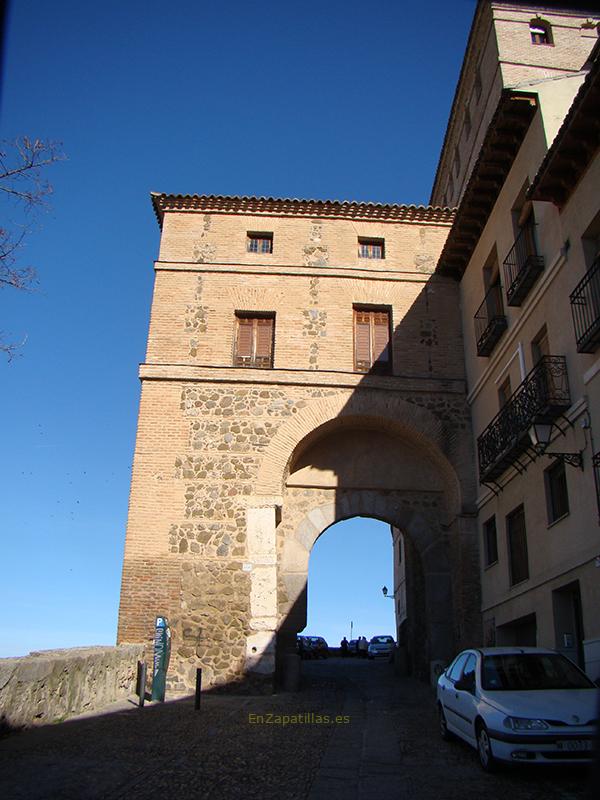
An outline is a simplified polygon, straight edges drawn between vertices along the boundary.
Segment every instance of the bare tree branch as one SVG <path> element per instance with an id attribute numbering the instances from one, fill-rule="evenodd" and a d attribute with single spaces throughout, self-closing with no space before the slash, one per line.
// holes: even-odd
<path id="1" fill-rule="evenodd" d="M 0 141 L 0 204 L 3 222 L 0 228 L 0 288 L 8 287 L 23 291 L 32 290 L 37 282 L 36 272 L 33 266 L 18 263 L 19 252 L 23 246 L 26 238 L 35 227 L 31 212 L 47 206 L 47 198 L 52 192 L 52 187 L 45 177 L 45 172 L 50 165 L 65 158 L 61 150 L 60 143 L 29 138 L 24 136 L 12 141 Z M 4 353 L 10 362 L 20 345 L 7 343 L 0 331 L 0 353 Z M 11 218 L 16 212 L 17 218 Z"/>

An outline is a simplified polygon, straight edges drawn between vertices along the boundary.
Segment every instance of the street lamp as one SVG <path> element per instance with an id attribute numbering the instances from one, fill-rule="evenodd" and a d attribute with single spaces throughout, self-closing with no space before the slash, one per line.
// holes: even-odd
<path id="1" fill-rule="evenodd" d="M 385 599 L 386 598 L 391 599 L 393 600 L 395 596 L 394 594 L 389 595 L 387 586 L 384 585 L 382 588 L 382 593 Z"/>
<path id="2" fill-rule="evenodd" d="M 552 458 L 557 459 L 572 466 L 577 467 L 583 470 L 583 460 L 582 451 L 571 453 L 557 452 L 545 452 L 551 441 L 551 436 L 553 427 L 553 423 L 533 423 L 529 430 L 529 435 L 533 448 L 538 456 L 546 455 Z"/>

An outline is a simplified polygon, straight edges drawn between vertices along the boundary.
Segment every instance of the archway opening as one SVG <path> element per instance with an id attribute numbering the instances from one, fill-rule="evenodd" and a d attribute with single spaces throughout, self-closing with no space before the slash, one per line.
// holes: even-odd
<path id="1" fill-rule="evenodd" d="M 307 635 L 323 636 L 330 647 L 337 647 L 344 636 L 350 641 L 364 635 L 369 640 L 376 635 L 388 634 L 396 638 L 394 548 L 390 525 L 375 519 L 359 516 L 332 524 L 316 541 L 310 554 L 307 593 L 307 624 L 305 631 Z M 388 588 L 387 597 L 381 592 L 384 586 Z"/>

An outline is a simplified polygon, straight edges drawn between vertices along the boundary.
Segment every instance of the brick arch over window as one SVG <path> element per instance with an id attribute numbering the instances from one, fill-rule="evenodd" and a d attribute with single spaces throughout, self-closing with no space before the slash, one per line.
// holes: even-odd
<path id="1" fill-rule="evenodd" d="M 403 438 L 426 453 L 438 467 L 445 483 L 449 511 L 460 513 L 462 507 L 473 501 L 475 489 L 473 477 L 468 470 L 470 454 L 464 452 L 466 436 L 459 437 L 448 434 L 442 421 L 424 407 L 385 394 L 362 396 L 357 392 L 350 397 L 343 395 L 312 400 L 294 416 L 282 425 L 266 450 L 259 469 L 255 486 L 255 495 L 267 497 L 281 497 L 291 464 L 298 453 L 326 432 L 338 426 L 367 425 Z"/>

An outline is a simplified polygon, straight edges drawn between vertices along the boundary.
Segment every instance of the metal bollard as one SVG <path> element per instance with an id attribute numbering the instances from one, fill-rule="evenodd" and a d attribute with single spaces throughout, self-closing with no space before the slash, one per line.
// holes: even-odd
<path id="1" fill-rule="evenodd" d="M 195 703 L 194 705 L 195 711 L 200 709 L 201 698 L 202 668 L 197 668 L 196 673 Z"/>
<path id="2" fill-rule="evenodd" d="M 137 681 L 136 692 L 139 698 L 138 703 L 139 707 L 143 707 L 145 702 L 146 686 L 146 680 L 147 666 L 146 662 L 137 661 Z"/>

